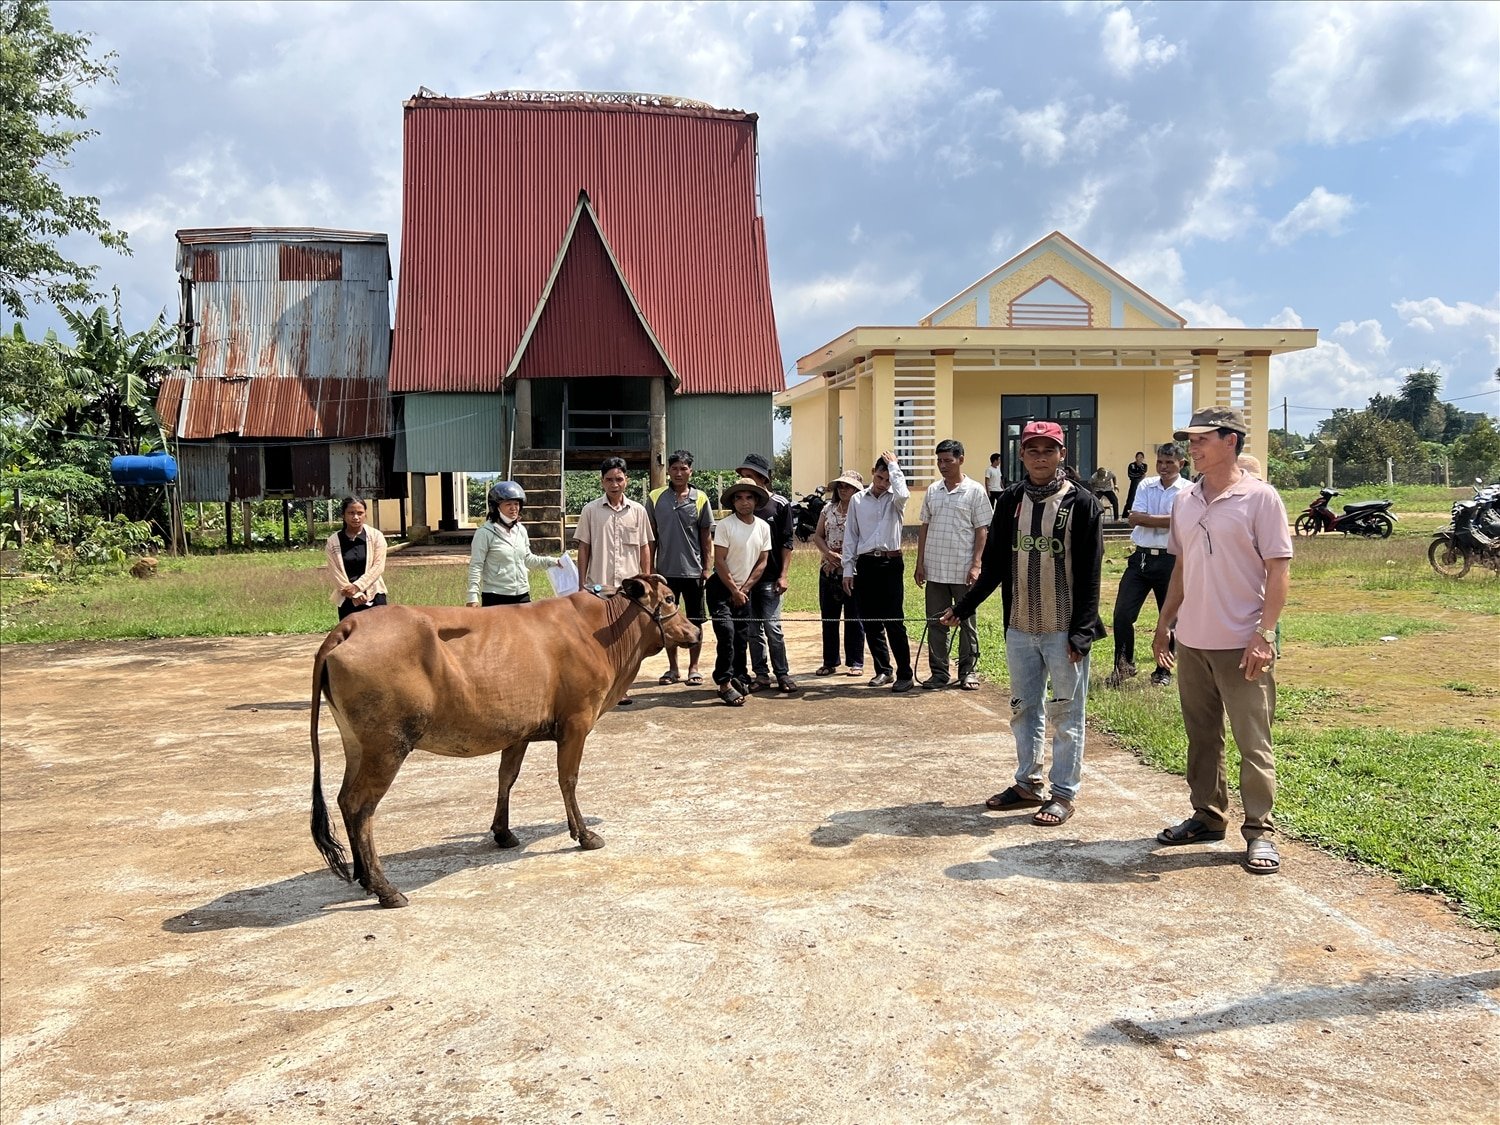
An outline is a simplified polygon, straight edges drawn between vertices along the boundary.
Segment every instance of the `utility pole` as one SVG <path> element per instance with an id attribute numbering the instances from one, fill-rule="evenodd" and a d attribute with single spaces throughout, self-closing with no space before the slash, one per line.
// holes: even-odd
<path id="1" fill-rule="evenodd" d="M 1287 398 L 1284 396 L 1283 403 L 1283 434 L 1289 434 L 1288 413 L 1288 405 Z"/>

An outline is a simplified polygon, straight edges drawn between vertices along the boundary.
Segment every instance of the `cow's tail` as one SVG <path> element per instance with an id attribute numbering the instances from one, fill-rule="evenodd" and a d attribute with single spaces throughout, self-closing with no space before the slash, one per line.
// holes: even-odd
<path id="1" fill-rule="evenodd" d="M 344 629 L 336 628 L 325 640 L 316 656 L 313 672 L 310 729 L 313 769 L 311 803 L 311 835 L 316 846 L 330 870 L 347 882 L 353 881 L 345 849 L 332 833 L 321 783 L 321 761 L 319 731 L 321 697 L 328 692 L 327 657 L 347 635 Z"/>

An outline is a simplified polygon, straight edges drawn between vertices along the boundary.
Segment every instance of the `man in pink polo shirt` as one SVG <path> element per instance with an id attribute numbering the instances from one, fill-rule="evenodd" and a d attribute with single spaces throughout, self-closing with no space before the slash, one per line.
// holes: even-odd
<path id="1" fill-rule="evenodd" d="M 1224 718 L 1226 714 L 1241 756 L 1240 787 L 1245 816 L 1242 833 L 1247 842 L 1246 868 L 1254 874 L 1277 873 L 1281 864 L 1274 842 L 1275 763 L 1270 740 L 1276 694 L 1274 673 L 1276 625 L 1287 599 L 1292 545 L 1285 509 L 1277 490 L 1237 466 L 1248 429 L 1241 410 L 1209 406 L 1195 411 L 1188 427 L 1175 433 L 1177 441 L 1187 441 L 1197 478 L 1192 488 L 1176 498 L 1167 549 L 1177 559 L 1152 645 L 1158 666 L 1178 669 L 1179 692 L 1188 742 L 1187 776 L 1193 807 L 1192 817 L 1158 834 L 1158 842 L 1170 845 L 1224 839 L 1229 811 L 1225 761 Z M 1170 642 L 1175 625 L 1175 658 Z"/>

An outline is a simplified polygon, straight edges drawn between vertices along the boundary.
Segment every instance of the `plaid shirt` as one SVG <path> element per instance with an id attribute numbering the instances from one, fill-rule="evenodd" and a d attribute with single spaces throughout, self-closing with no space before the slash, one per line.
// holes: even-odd
<path id="1" fill-rule="evenodd" d="M 922 558 L 927 581 L 959 585 L 967 584 L 970 569 L 974 561 L 975 535 L 978 530 L 989 526 L 993 512 L 987 493 L 978 482 L 963 475 L 957 487 L 950 492 L 941 479 L 928 487 L 920 511 L 920 522 L 928 526 Z"/>

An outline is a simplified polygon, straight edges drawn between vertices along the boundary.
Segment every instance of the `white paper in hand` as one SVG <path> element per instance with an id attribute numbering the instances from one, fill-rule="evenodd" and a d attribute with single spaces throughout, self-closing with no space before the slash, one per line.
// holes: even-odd
<path id="1" fill-rule="evenodd" d="M 567 596 L 580 590 L 580 578 L 576 565 L 570 556 L 565 553 L 561 557 L 561 565 L 546 568 L 545 572 L 553 587 L 555 596 Z"/>

